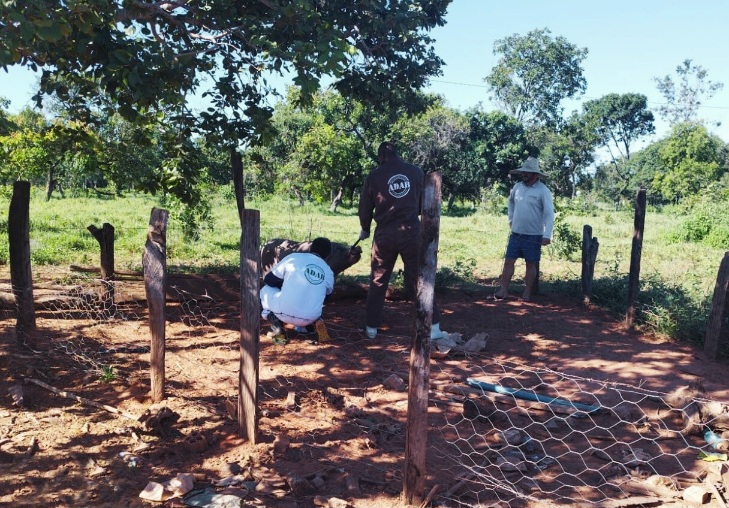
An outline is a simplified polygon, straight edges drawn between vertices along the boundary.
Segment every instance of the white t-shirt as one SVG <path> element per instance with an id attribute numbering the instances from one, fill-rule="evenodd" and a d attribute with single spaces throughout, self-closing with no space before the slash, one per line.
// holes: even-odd
<path id="1" fill-rule="evenodd" d="M 324 260 L 315 254 L 307 253 L 292 253 L 285 257 L 270 270 L 273 275 L 283 280 L 282 289 L 265 286 L 261 289 L 261 302 L 264 310 L 272 311 L 281 321 L 299 326 L 304 326 L 311 323 L 320 317 L 325 297 L 333 291 L 334 281 L 334 275 L 331 269 Z"/>

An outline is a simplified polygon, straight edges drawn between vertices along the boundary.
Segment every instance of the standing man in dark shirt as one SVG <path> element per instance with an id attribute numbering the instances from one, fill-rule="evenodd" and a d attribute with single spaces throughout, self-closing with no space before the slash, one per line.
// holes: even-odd
<path id="1" fill-rule="evenodd" d="M 378 160 L 380 165 L 367 176 L 361 192 L 358 213 L 361 227 L 360 240 L 368 238 L 373 218 L 376 223 L 372 246 L 370 283 L 366 308 L 366 331 L 369 338 L 374 339 L 383 321 L 385 296 L 398 255 L 401 256 L 404 267 L 404 288 L 408 299 L 414 300 L 418 273 L 421 201 L 424 182 L 424 173 L 422 168 L 401 160 L 393 143 L 383 141 L 378 150 Z M 448 334 L 440 330 L 440 312 L 434 300 L 431 331 L 431 339 L 446 338 Z"/>

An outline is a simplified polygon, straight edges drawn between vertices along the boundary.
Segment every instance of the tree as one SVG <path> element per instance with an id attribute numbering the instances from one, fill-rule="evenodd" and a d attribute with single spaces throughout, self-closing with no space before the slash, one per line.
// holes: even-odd
<path id="1" fill-rule="evenodd" d="M 634 143 L 644 136 L 656 132 L 653 124 L 654 116 L 647 108 L 647 99 L 645 95 L 635 93 L 617 94 L 613 93 L 587 102 L 583 106 L 583 117 L 588 129 L 593 130 L 599 144 L 606 148 L 610 155 L 611 175 L 618 180 L 610 183 L 617 188 L 617 195 L 624 195 L 630 184 L 632 176 L 629 172 L 630 166 L 625 164 L 631 159 L 631 149 Z"/>
<path id="2" fill-rule="evenodd" d="M 474 155 L 472 162 L 478 169 L 479 178 L 477 184 L 479 188 L 499 187 L 507 194 L 510 186 L 509 171 L 520 166 L 531 151 L 526 138 L 526 132 L 522 124 L 514 117 L 499 111 L 485 112 L 479 108 L 466 111 L 469 118 L 468 148 Z"/>
<path id="3" fill-rule="evenodd" d="M 559 106 L 562 100 L 584 93 L 586 84 L 581 63 L 586 58 L 588 50 L 569 43 L 564 37 L 551 38 L 550 29 L 535 29 L 525 36 L 515 35 L 495 41 L 493 53 L 502 55 L 497 64 L 485 79 L 494 95 L 494 99 L 501 108 L 521 122 L 528 124 L 559 125 L 563 109 Z"/>
<path id="4" fill-rule="evenodd" d="M 62 196 L 67 182 L 77 174 L 83 174 L 93 166 L 98 149 L 98 140 L 94 133 L 86 126 L 77 122 L 65 122 L 60 119 L 54 122 L 49 122 L 41 115 L 26 108 L 16 116 L 17 129 L 4 136 L 0 136 L 0 176 L 4 180 L 11 180 L 22 178 L 37 182 L 45 180 L 46 200 L 50 200 L 53 192 L 58 189 Z"/>
<path id="5" fill-rule="evenodd" d="M 540 160 L 550 176 L 550 187 L 556 195 L 574 198 L 579 187 L 587 184 L 586 170 L 594 161 L 594 149 L 601 142 L 594 129 L 590 128 L 584 117 L 574 111 L 558 131 L 545 129 L 543 136 L 543 146 L 540 152 Z"/>
<path id="6" fill-rule="evenodd" d="M 669 138 L 661 144 L 659 155 L 664 168 L 663 172 L 655 174 L 652 184 L 655 191 L 660 193 L 667 200 L 679 200 L 697 194 L 711 183 L 719 180 L 727 171 L 724 158 L 724 144 L 717 136 L 709 134 L 705 127 L 701 124 L 688 122 L 675 125 Z"/>
<path id="7" fill-rule="evenodd" d="M 476 196 L 479 188 L 469 167 L 464 164 L 464 154 L 463 148 L 468 134 L 468 119 L 439 102 L 423 113 L 411 118 L 403 118 L 393 130 L 394 141 L 400 148 L 402 157 L 421 167 L 427 173 L 441 171 L 442 177 L 443 195 L 449 195 L 448 209 L 450 210 L 456 197 L 466 195 L 472 198 Z"/>
<path id="8" fill-rule="evenodd" d="M 0 136 L 6 135 L 13 131 L 16 127 L 14 123 L 10 118 L 10 115 L 7 109 L 10 103 L 6 98 L 0 97 Z"/>
<path id="9" fill-rule="evenodd" d="M 669 74 L 662 78 L 654 78 L 658 90 L 663 96 L 666 103 L 658 107 L 658 113 L 672 125 L 679 123 L 701 121 L 697 116 L 704 99 L 708 100 L 723 88 L 723 84 L 708 80 L 708 71 L 697 65 L 693 65 L 691 59 L 687 59 L 676 68 L 676 82 Z"/>

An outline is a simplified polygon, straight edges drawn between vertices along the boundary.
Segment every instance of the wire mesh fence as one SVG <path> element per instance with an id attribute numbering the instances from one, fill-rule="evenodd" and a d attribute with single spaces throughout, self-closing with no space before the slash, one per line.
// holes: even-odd
<path id="1" fill-rule="evenodd" d="M 729 440 L 729 405 L 707 399 L 698 383 L 672 394 L 494 359 L 482 351 L 459 353 L 468 361 L 437 361 L 431 366 L 431 407 L 437 407 L 428 440 L 432 474 L 439 488 L 429 499 L 434 506 L 454 507 L 479 506 L 623 506 L 673 500 L 702 501 L 707 495 L 718 500 L 726 494 L 721 469 L 714 466 L 725 463 Z M 40 316 L 52 320 L 73 322 L 73 328 L 54 338 L 53 347 L 83 371 L 103 376 L 112 362 L 110 355 L 125 353 L 148 354 L 148 324 L 142 279 L 103 281 L 92 274 L 73 274 L 53 283 L 39 285 L 36 296 Z M 231 400 L 237 384 L 239 316 L 235 280 L 222 280 L 203 286 L 184 278 L 168 281 L 168 346 L 175 351 L 168 358 L 168 376 L 181 385 L 196 385 L 216 396 Z M 406 406 L 399 405 L 388 419 L 373 423 L 365 417 L 364 403 L 355 408 L 339 401 L 342 421 L 357 425 L 377 443 L 380 435 L 403 437 Z M 355 359 L 368 353 L 359 346 L 364 331 L 346 319 L 340 319 L 335 308 L 327 320 L 329 335 L 341 354 Z M 379 362 L 407 384 L 408 336 L 383 333 L 377 338 L 381 347 L 391 352 Z M 318 389 L 319 378 L 301 387 L 313 405 L 334 404 L 332 392 L 353 398 L 363 387 L 341 378 L 335 391 Z M 262 383 L 262 409 L 289 395 L 295 386 L 284 376 Z M 219 348 L 219 357 L 209 360 L 205 377 L 190 375 L 192 365 L 200 374 L 199 348 Z M 277 361 L 274 351 L 266 351 L 264 363 Z M 292 372 L 310 367 L 304 363 L 290 366 Z M 109 284 L 113 284 L 113 300 L 108 298 Z M 361 361 L 363 370 L 372 366 Z M 694 487 L 702 491 L 688 495 Z"/>
<path id="2" fill-rule="evenodd" d="M 688 487 L 702 485 L 700 499 L 723 479 L 712 470 L 712 462 L 725 462 L 729 442 L 727 405 L 701 398 L 701 386 L 692 386 L 676 393 L 666 394 L 630 386 L 583 378 L 543 369 L 494 362 L 478 365 L 464 382 L 438 385 L 439 391 L 458 395 L 460 411 L 447 413 L 447 423 L 438 431 L 442 440 L 436 451 L 443 462 L 452 464 L 450 474 L 457 480 L 440 497 L 451 506 L 534 506 L 565 505 L 604 506 L 606 502 L 629 498 L 636 505 L 682 497 Z"/>

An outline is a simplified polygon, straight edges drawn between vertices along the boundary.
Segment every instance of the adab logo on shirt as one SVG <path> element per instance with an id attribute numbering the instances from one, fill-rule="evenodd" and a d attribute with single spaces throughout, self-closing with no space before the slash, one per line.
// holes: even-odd
<path id="1" fill-rule="evenodd" d="M 323 283 L 325 279 L 325 273 L 323 269 L 319 266 L 315 264 L 308 264 L 305 269 L 304 273 L 307 281 L 314 285 L 317 285 Z"/>
<path id="2" fill-rule="evenodd" d="M 396 198 L 401 198 L 408 194 L 410 187 L 410 182 L 408 178 L 404 175 L 400 174 L 396 174 L 388 180 L 388 190 L 391 195 Z"/>

